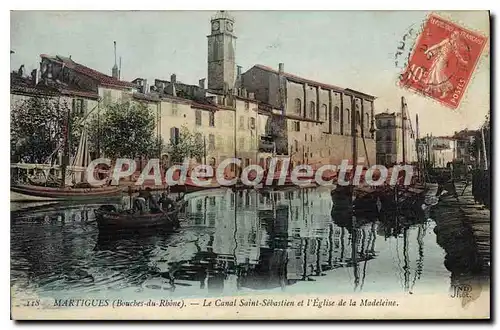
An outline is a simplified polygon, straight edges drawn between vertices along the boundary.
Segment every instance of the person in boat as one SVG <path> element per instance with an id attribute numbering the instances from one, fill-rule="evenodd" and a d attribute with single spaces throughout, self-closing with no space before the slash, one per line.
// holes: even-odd
<path id="1" fill-rule="evenodd" d="M 160 199 L 158 195 L 156 194 L 151 194 L 151 196 L 148 201 L 150 211 L 152 212 L 150 213 L 159 213 L 164 212 L 160 203 Z"/>
<path id="2" fill-rule="evenodd" d="M 163 192 L 161 195 L 159 203 L 161 207 L 161 209 L 168 212 L 168 211 L 172 210 L 175 206 L 175 205 L 174 201 L 170 198 L 168 196 L 167 192 Z"/>
<path id="3" fill-rule="evenodd" d="M 133 208 L 135 212 L 137 212 L 144 213 L 146 210 L 146 203 L 147 193 L 141 188 L 139 188 L 139 192 L 138 196 L 134 199 Z"/>
<path id="4" fill-rule="evenodd" d="M 160 207 L 159 207 L 158 203 L 154 197 L 151 192 L 151 188 L 148 187 L 144 190 L 140 189 L 137 197 L 134 202 L 134 210 L 143 213 L 147 212 L 148 210 L 152 212 L 156 211 L 160 211 Z"/>

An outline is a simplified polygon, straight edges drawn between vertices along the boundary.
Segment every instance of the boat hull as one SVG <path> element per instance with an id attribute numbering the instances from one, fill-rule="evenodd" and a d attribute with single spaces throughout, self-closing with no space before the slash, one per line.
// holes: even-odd
<path id="1" fill-rule="evenodd" d="M 172 211 L 165 213 L 144 214 L 112 211 L 108 211 L 104 209 L 95 210 L 96 219 L 98 224 L 98 227 L 101 232 L 116 232 L 120 231 L 133 232 L 146 231 L 155 229 L 173 230 L 177 228 L 178 226 L 177 216 L 187 202 L 177 203 L 176 208 Z"/>
<path id="2" fill-rule="evenodd" d="M 26 185 L 11 185 L 11 202 L 57 201 L 58 200 L 91 200 L 106 197 L 117 197 L 121 195 L 121 187 L 115 187 L 83 188 L 60 188 Z"/>

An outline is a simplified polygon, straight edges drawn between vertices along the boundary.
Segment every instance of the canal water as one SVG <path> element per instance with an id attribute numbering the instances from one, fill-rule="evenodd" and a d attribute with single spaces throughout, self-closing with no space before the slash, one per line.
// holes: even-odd
<path id="1" fill-rule="evenodd" d="M 209 191 L 188 195 L 188 205 L 182 217 L 181 229 L 174 233 L 111 238 L 100 236 L 93 212 L 99 205 L 75 205 L 56 208 L 48 206 L 35 211 L 13 212 L 11 222 L 11 287 L 15 292 L 35 293 L 41 297 L 62 298 L 103 298 L 152 299 L 242 295 L 259 293 L 336 294 L 359 292 L 382 293 L 448 293 L 450 289 L 450 272 L 444 267 L 445 251 L 436 243 L 435 222 L 425 214 L 414 219 L 381 220 L 375 215 L 362 218 L 339 218 L 332 211 L 332 201 L 329 190 L 319 188 L 262 194 L 252 191 L 231 192 L 225 189 Z"/>

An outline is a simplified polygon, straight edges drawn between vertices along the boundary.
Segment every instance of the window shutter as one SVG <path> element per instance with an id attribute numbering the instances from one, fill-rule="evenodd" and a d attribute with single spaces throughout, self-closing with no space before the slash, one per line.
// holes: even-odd
<path id="1" fill-rule="evenodd" d="M 87 112 L 88 104 L 88 100 L 82 99 L 82 116 L 84 116 Z"/>

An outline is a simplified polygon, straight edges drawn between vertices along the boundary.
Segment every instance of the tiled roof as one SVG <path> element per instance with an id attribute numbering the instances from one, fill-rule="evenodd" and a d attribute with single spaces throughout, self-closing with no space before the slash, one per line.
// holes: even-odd
<path id="1" fill-rule="evenodd" d="M 298 76 L 288 73 L 284 72 L 283 75 L 285 77 L 289 80 L 299 83 L 307 83 L 308 85 L 320 87 L 326 89 L 333 90 L 339 92 L 344 92 L 362 95 L 371 99 L 375 99 L 375 96 L 358 91 L 348 88 L 342 88 L 338 86 L 323 83 L 311 80 Z M 277 74 L 279 74 L 279 71 L 274 69 L 270 67 L 259 64 L 253 66 L 263 70 Z"/>
<path id="2" fill-rule="evenodd" d="M 192 102 L 191 107 L 191 108 L 195 108 L 209 110 L 218 110 L 218 107 L 213 105 L 203 104 L 196 102 Z"/>
<path id="3" fill-rule="evenodd" d="M 98 99 L 99 97 L 99 95 L 97 93 L 85 91 L 73 90 L 66 89 L 62 88 L 63 89 L 60 89 L 61 94 L 66 95 L 72 96 L 76 96 L 86 98 Z"/>
<path id="4" fill-rule="evenodd" d="M 375 116 L 376 118 L 381 117 L 393 117 L 395 116 L 395 112 L 390 113 L 386 112 L 383 112 L 375 114 Z"/>
<path id="5" fill-rule="evenodd" d="M 362 96 L 367 97 L 371 99 L 375 99 L 375 96 L 368 94 L 355 90 L 354 90 L 350 88 L 345 88 L 347 89 L 343 90 L 349 93 L 357 94 L 358 96 Z"/>
<path id="6" fill-rule="evenodd" d="M 160 100 L 159 96 L 156 94 L 149 94 L 151 93 L 146 94 L 142 93 L 136 93 L 138 92 L 134 93 L 133 94 L 133 98 L 141 100 L 149 101 L 154 102 L 159 102 Z"/>
<path id="7" fill-rule="evenodd" d="M 33 95 L 56 96 L 60 94 L 58 90 L 50 88 L 43 88 L 32 86 L 31 86 L 12 85 L 10 89 L 12 94 L 22 94 Z"/>
<path id="8" fill-rule="evenodd" d="M 42 83 L 38 83 L 35 87 L 32 80 L 25 77 L 20 77 L 20 76 L 11 74 L 11 93 L 18 94 L 34 95 L 55 96 L 61 95 L 76 96 L 88 98 L 97 99 L 98 93 L 79 90 L 69 89 L 62 85 L 52 85 L 48 86 Z"/>
<path id="9" fill-rule="evenodd" d="M 128 88 L 137 87 L 133 83 L 116 79 L 110 76 L 100 72 L 78 63 L 69 58 L 61 56 L 50 56 L 45 54 L 41 54 L 40 57 L 49 59 L 57 62 L 64 63 L 66 67 L 83 74 L 88 76 L 98 81 L 100 85 L 112 87 Z"/>
<path id="10" fill-rule="evenodd" d="M 311 80 L 301 77 L 288 73 L 284 72 L 283 75 L 289 80 L 294 81 L 300 83 L 306 83 L 313 86 L 317 86 L 326 89 L 330 89 L 335 90 L 341 92 L 345 89 L 334 85 L 328 84 L 323 83 Z M 277 74 L 279 74 L 279 71 L 267 66 L 266 66 L 258 64 L 254 66 L 263 70 Z"/>

